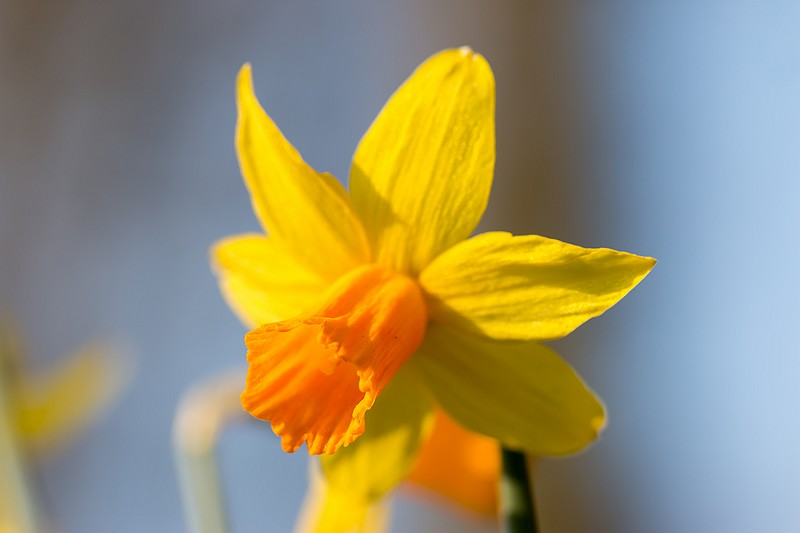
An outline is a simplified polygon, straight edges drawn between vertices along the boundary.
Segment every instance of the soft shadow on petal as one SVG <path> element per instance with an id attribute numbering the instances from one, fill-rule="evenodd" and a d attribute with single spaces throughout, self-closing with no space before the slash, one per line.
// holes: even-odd
<path id="1" fill-rule="evenodd" d="M 579 451 L 592 442 L 605 425 L 604 407 L 568 364 L 551 349 L 531 341 L 498 341 L 464 333 L 441 324 L 430 324 L 425 343 L 409 361 L 418 370 L 437 401 L 448 414 L 469 429 L 498 439 L 506 446 L 541 456 L 564 455 Z"/>
<path id="2" fill-rule="evenodd" d="M 331 490 L 356 501 L 374 502 L 381 498 L 407 477 L 415 464 L 420 447 L 428 438 L 434 419 L 434 408 L 429 394 L 413 370 L 403 366 L 367 415 L 368 429 L 355 443 L 332 454 L 320 457 L 324 475 Z"/>
<path id="3" fill-rule="evenodd" d="M 316 465 L 312 465 L 312 491 L 304 508 L 307 515 L 302 517 L 295 533 L 339 533 L 355 531 L 384 531 L 388 518 L 388 502 L 384 497 L 400 482 L 405 479 L 416 461 L 419 448 L 429 435 L 433 420 L 433 407 L 428 395 L 416 376 L 406 368 L 401 368 L 391 383 L 377 401 L 374 408 L 368 413 L 369 429 L 353 444 L 330 455 L 319 457 L 323 473 L 316 472 Z"/>
<path id="4" fill-rule="evenodd" d="M 432 259 L 444 250 L 465 238 L 474 230 L 487 205 L 492 179 L 495 155 L 494 119 L 495 91 L 493 74 L 485 59 L 467 48 L 443 51 L 424 62 L 389 100 L 361 141 L 354 156 L 350 184 L 354 207 L 360 215 L 377 261 L 396 270 L 416 275 Z"/>
<path id="5" fill-rule="evenodd" d="M 654 259 L 604 248 L 589 249 L 534 235 L 516 236 L 503 232 L 492 232 L 476 236 L 453 247 L 434 260 L 421 274 L 420 281 L 429 297 L 431 319 L 497 339 L 551 340 L 565 336 L 590 318 L 600 315 L 619 301 L 647 275 L 656 263 Z"/>

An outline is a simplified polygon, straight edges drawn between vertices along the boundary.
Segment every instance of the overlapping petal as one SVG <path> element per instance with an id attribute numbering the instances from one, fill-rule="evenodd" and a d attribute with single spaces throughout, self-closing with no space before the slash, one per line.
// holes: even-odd
<path id="1" fill-rule="evenodd" d="M 565 336 L 587 320 L 601 314 L 616 303 L 647 275 L 655 263 L 654 259 L 603 248 L 589 249 L 538 236 L 516 236 L 503 232 L 493 232 L 476 236 L 453 247 L 434 260 L 420 275 L 420 282 L 430 297 L 430 311 L 432 318 L 468 331 L 499 339 L 524 339 L 547 340 Z"/>
<path id="2" fill-rule="evenodd" d="M 421 451 L 416 464 L 407 481 L 415 485 L 423 487 L 479 514 L 496 515 L 498 506 L 498 487 L 501 466 L 499 444 L 496 440 L 467 430 L 438 408 L 433 431 Z"/>
<path id="3" fill-rule="evenodd" d="M 485 210 L 491 185 L 495 155 L 494 120 L 495 90 L 491 69 L 483 57 L 466 48 L 440 52 L 422 64 L 390 99 L 363 138 L 354 156 L 350 185 L 354 205 L 364 223 L 376 260 L 399 271 L 416 274 L 438 254 L 468 236 L 475 228 Z"/>
<path id="4" fill-rule="evenodd" d="M 338 512 L 336 516 L 329 516 L 327 520 L 341 523 L 347 510 L 351 509 L 347 526 L 352 526 L 361 519 L 366 508 L 384 496 L 408 476 L 414 465 L 420 448 L 429 436 L 434 420 L 434 411 L 431 399 L 417 375 L 409 367 L 403 367 L 396 375 L 367 416 L 368 430 L 356 442 L 334 454 L 321 457 L 322 468 L 326 478 L 329 497 L 338 499 L 343 505 L 330 505 L 331 513 Z"/>
<path id="5" fill-rule="evenodd" d="M 324 278 L 304 265 L 269 238 L 258 234 L 244 234 L 223 239 L 217 242 L 211 250 L 212 265 L 217 275 L 221 290 L 227 301 L 243 322 L 252 327 L 265 323 L 283 320 L 296 316 L 315 304 L 327 286 Z"/>
<path id="6" fill-rule="evenodd" d="M 430 324 L 422 347 L 409 361 L 420 373 L 436 400 L 450 416 L 469 429 L 495 438 L 510 448 L 523 450 L 536 455 L 564 455 L 578 451 L 594 440 L 605 424 L 604 407 L 567 363 L 552 350 L 533 341 L 498 341 L 468 334 L 441 324 Z"/>
<path id="7" fill-rule="evenodd" d="M 369 260 L 370 254 L 364 231 L 350 204 L 347 194 L 338 182 L 329 175 L 318 173 L 309 166 L 262 109 L 253 91 L 250 67 L 246 65 L 241 68 L 237 82 L 238 120 L 236 134 L 236 146 L 243 178 L 250 192 L 254 210 L 265 230 L 276 244 L 290 252 L 309 268 L 331 279 Z"/>

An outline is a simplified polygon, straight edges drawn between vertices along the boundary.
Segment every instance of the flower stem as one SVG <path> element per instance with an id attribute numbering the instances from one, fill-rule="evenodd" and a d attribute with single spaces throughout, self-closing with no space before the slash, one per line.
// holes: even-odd
<path id="1" fill-rule="evenodd" d="M 526 458 L 523 453 L 504 448 L 502 450 L 502 464 L 503 470 L 501 482 L 500 503 L 503 523 L 506 533 L 536 533 L 538 530 L 533 492 Z"/>
<path id="2" fill-rule="evenodd" d="M 173 443 L 185 513 L 190 531 L 196 533 L 229 532 L 229 525 L 217 455 L 217 450 L 223 430 L 230 422 L 249 419 L 241 407 L 239 397 L 244 376 L 241 368 L 230 373 L 217 376 L 208 382 L 196 386 L 184 395 L 178 407 L 173 425 Z"/>
<path id="3" fill-rule="evenodd" d="M 16 419 L 18 404 L 18 375 L 14 366 L 18 357 L 18 338 L 0 316 L 0 530 L 33 533 L 46 530 L 46 521 L 42 514 L 42 508 L 31 471 L 28 454 L 18 430 Z"/>

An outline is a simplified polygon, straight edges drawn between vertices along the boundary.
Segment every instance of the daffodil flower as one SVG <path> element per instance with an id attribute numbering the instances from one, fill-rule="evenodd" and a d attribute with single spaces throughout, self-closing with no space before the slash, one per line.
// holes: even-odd
<path id="1" fill-rule="evenodd" d="M 255 417 L 269 422 L 288 453 L 306 445 L 310 454 L 322 454 L 322 468 L 332 495 L 322 520 L 358 520 L 337 517 L 335 501 L 374 502 L 408 476 L 430 434 L 438 408 L 468 430 L 497 439 L 502 445 L 541 456 L 562 455 L 579 451 L 596 438 L 605 423 L 604 407 L 565 361 L 539 341 L 557 340 L 614 305 L 650 271 L 655 260 L 609 249 L 587 249 L 538 236 L 516 236 L 498 231 L 470 237 L 487 206 L 495 161 L 495 91 L 493 73 L 483 57 L 466 48 L 443 51 L 423 63 L 389 100 L 358 146 L 352 162 L 349 194 L 332 176 L 312 170 L 264 112 L 254 94 L 249 65 L 242 67 L 237 82 L 238 121 L 236 143 L 242 174 L 265 234 L 238 235 L 218 242 L 212 252 L 224 296 L 243 319 L 255 328 L 245 336 L 249 369 L 241 403 Z"/>

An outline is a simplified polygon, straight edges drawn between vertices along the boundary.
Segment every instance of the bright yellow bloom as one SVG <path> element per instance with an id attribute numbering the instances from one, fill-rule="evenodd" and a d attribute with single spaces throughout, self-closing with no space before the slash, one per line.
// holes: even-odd
<path id="1" fill-rule="evenodd" d="M 363 138 L 353 158 L 349 195 L 333 177 L 310 168 L 261 108 L 253 92 L 249 65 L 242 68 L 238 80 L 237 153 L 255 212 L 268 235 L 251 234 L 226 238 L 213 247 L 213 257 L 224 295 L 242 318 L 256 328 L 246 335 L 249 369 L 243 404 L 252 415 L 270 422 L 288 452 L 306 444 L 311 454 L 323 454 L 322 466 L 331 491 L 353 502 L 372 503 L 408 476 L 433 426 L 437 405 L 463 427 L 535 455 L 562 455 L 578 451 L 591 442 L 606 423 L 603 406 L 559 355 L 538 342 L 560 338 L 615 304 L 651 270 L 655 260 L 608 249 L 587 249 L 541 237 L 492 232 L 470 238 L 487 205 L 494 167 L 494 79 L 486 59 L 466 48 L 441 52 L 422 64 L 391 98 Z"/>

